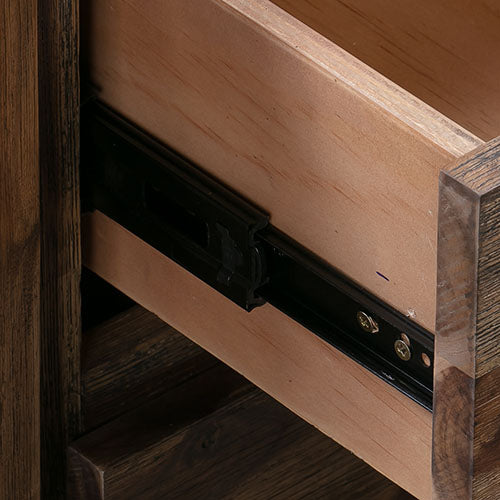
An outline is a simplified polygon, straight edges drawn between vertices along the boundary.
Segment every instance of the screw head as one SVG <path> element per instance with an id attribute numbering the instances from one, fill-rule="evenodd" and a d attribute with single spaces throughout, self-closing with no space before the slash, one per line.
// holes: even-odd
<path id="1" fill-rule="evenodd" d="M 411 358 L 411 352 L 410 348 L 403 340 L 399 339 L 395 341 L 394 346 L 395 351 L 399 358 L 403 360 L 404 361 L 409 361 Z"/>
<path id="2" fill-rule="evenodd" d="M 357 321 L 360 327 L 365 331 L 369 333 L 379 333 L 379 328 L 377 322 L 370 316 L 366 313 L 362 311 L 357 311 Z"/>

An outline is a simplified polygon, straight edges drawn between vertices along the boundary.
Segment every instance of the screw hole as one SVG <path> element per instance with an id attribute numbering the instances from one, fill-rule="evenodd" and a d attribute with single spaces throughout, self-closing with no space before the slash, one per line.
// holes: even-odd
<path id="1" fill-rule="evenodd" d="M 409 346 L 411 345 L 411 342 L 409 338 L 405 333 L 401 333 L 400 335 L 400 339 L 406 344 Z"/>
<path id="2" fill-rule="evenodd" d="M 429 356 L 425 353 L 422 353 L 421 355 L 421 359 L 424 366 L 428 368 L 431 366 L 431 360 Z"/>

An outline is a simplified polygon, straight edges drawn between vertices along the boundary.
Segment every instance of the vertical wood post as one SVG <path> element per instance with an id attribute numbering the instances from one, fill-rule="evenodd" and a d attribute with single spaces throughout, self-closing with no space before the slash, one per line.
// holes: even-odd
<path id="1" fill-rule="evenodd" d="M 41 374 L 42 404 L 41 409 L 42 483 L 43 498 L 54 500 L 65 498 L 66 468 L 66 453 L 69 442 L 78 435 L 80 428 L 80 279 L 81 273 L 79 183 L 78 167 L 79 157 L 79 39 L 78 0 L 45 0 L 39 2 L 38 15 L 39 41 L 40 137 L 40 183 L 42 236 L 41 241 Z"/>
<path id="2" fill-rule="evenodd" d="M 40 238 L 39 211 L 37 52 L 37 0 L 16 1 L 0 0 L 0 499 L 36 499 L 40 496 L 39 371 L 39 340 Z"/>
<path id="3" fill-rule="evenodd" d="M 436 345 L 433 442 L 433 496 L 434 500 L 461 499 L 487 500 L 500 497 L 500 139 L 496 139 L 475 150 L 441 175 L 439 206 Z"/>

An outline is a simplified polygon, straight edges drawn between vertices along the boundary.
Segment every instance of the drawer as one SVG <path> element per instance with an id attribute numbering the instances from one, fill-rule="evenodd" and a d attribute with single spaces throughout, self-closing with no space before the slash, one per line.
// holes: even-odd
<path id="1" fill-rule="evenodd" d="M 292 11 L 293 17 L 268 1 L 189 1 L 149 2 L 133 7 L 119 0 L 107 0 L 88 7 L 92 35 L 87 42 L 91 77 L 104 101 L 269 212 L 275 225 L 390 304 L 433 331 L 435 319 L 436 252 L 438 172 L 454 159 L 479 145 L 482 141 L 299 21 L 303 20 L 326 34 L 398 82 L 408 85 L 413 93 L 427 99 L 439 110 L 461 109 L 451 115 L 466 125 L 476 117 L 472 130 L 486 139 L 492 138 L 495 121 L 500 121 L 499 101 L 493 60 L 479 71 L 476 52 L 494 57 L 490 39 L 500 35 L 471 22 L 476 46 L 483 40 L 491 49 L 471 51 L 459 26 L 450 19 L 449 33 L 436 29 L 440 13 L 428 8 L 429 1 L 417 7 L 410 2 L 384 9 L 371 1 L 365 16 L 362 9 L 368 2 L 350 2 L 346 8 L 341 2 L 283 0 L 281 4 Z M 464 24 L 468 17 L 449 1 L 449 11 Z M 487 10 L 471 9 L 469 16 L 487 16 Z M 466 82 L 452 74 L 469 76 Z"/>
<path id="2" fill-rule="evenodd" d="M 441 171 L 461 171 L 465 180 L 474 176 L 477 165 L 459 160 L 495 137 L 500 126 L 499 50 L 498 9 L 492 2 L 411 2 L 299 0 L 181 0 L 137 2 L 102 0 L 83 4 L 83 62 L 101 100 L 270 214 L 274 225 L 389 305 L 433 333 L 436 319 L 439 176 Z M 282 403 L 419 498 L 431 498 L 432 415 L 270 305 L 245 312 L 100 212 L 84 216 L 84 264 L 248 378 Z"/>

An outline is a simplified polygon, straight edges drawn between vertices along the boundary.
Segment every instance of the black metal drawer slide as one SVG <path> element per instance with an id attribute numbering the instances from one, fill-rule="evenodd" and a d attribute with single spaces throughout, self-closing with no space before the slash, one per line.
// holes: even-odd
<path id="1" fill-rule="evenodd" d="M 82 153 L 82 199 L 87 210 L 98 209 L 248 311 L 267 301 L 428 409 L 432 409 L 432 394 L 434 338 L 431 334 L 369 293 L 270 224 L 270 216 L 174 152 L 159 143 L 98 102 L 87 106 L 83 122 Z"/>

